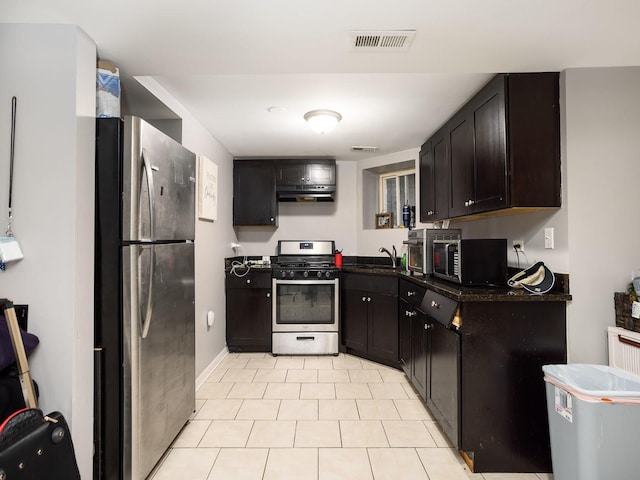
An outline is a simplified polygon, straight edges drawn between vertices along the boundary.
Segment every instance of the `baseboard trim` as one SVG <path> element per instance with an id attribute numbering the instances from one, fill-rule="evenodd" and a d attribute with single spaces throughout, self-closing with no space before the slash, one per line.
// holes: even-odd
<path id="1" fill-rule="evenodd" d="M 223 360 L 229 353 L 228 348 L 225 346 L 224 348 L 212 361 L 196 379 L 196 391 L 204 384 L 209 376 L 213 371 Z"/>

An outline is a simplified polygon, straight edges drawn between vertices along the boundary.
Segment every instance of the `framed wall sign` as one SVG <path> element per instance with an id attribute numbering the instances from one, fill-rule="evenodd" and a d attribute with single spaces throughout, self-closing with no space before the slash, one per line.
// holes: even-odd
<path id="1" fill-rule="evenodd" d="M 198 156 L 198 173 L 197 204 L 198 218 L 202 220 L 216 221 L 217 217 L 217 197 L 218 175 L 218 168 L 216 164 L 204 156 Z"/>
<path id="2" fill-rule="evenodd" d="M 375 214 L 375 225 L 376 229 L 393 228 L 393 212 L 383 212 Z"/>

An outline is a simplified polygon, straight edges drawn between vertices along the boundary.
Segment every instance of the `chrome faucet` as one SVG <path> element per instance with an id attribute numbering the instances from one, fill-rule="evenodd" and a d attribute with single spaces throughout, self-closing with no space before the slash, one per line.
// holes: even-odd
<path id="1" fill-rule="evenodd" d="M 392 267 L 396 269 L 396 260 L 397 254 L 395 246 L 393 244 L 392 249 L 393 253 L 389 252 L 390 251 L 383 247 L 380 247 L 379 252 L 384 253 L 385 253 L 391 257 L 392 263 Z"/>

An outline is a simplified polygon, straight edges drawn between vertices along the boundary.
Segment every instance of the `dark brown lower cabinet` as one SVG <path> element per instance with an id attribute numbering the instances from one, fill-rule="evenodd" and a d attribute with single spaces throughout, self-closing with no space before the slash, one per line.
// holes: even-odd
<path id="1" fill-rule="evenodd" d="M 341 322 L 342 342 L 348 352 L 395 367 L 399 367 L 398 350 L 398 277 L 390 276 L 373 275 L 350 273 L 344 273 L 342 277 L 342 311 Z"/>
<path id="2" fill-rule="evenodd" d="M 564 301 L 540 301 L 514 302 L 461 302 L 460 348 L 461 352 L 459 401 L 461 406 L 459 447 L 475 472 L 551 472 L 551 462 L 545 387 L 542 370 L 544 364 L 566 364 L 566 305 Z"/>
<path id="3" fill-rule="evenodd" d="M 543 297 L 526 299 L 522 301 L 471 301 L 459 296 L 458 327 L 450 326 L 439 315 L 447 303 L 436 298 L 437 310 L 432 310 L 435 294 L 401 278 L 400 283 L 399 324 L 401 366 L 443 431 L 474 472 L 551 472 L 550 442 L 546 406 L 546 395 L 542 369 L 545 364 L 566 363 L 566 303 L 562 301 L 547 301 Z"/>
<path id="4" fill-rule="evenodd" d="M 271 286 L 271 270 L 260 272 L 251 271 L 244 277 L 237 277 L 229 273 L 226 274 L 226 335 L 227 345 L 230 352 L 271 352 L 272 334 L 271 315 L 272 309 Z"/>
<path id="5" fill-rule="evenodd" d="M 460 334 L 446 327 L 428 317 L 426 324 L 428 333 L 426 341 L 428 342 L 426 358 L 427 369 L 426 402 L 429 409 L 455 448 L 460 446 L 459 436 L 460 430 L 459 426 L 461 405 L 459 393 L 460 389 Z"/>
<path id="6" fill-rule="evenodd" d="M 427 322 L 427 316 L 403 299 L 400 300 L 399 325 L 400 347 L 400 361 L 402 369 L 422 398 L 426 401 L 427 395 L 427 343 L 428 339 Z"/>

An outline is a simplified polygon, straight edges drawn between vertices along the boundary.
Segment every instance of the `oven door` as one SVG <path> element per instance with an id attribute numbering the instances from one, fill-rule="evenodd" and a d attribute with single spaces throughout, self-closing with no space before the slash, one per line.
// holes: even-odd
<path id="1" fill-rule="evenodd" d="M 273 279 L 273 290 L 272 295 L 273 307 L 272 318 L 273 332 L 337 332 L 339 321 L 339 279 L 327 280 L 289 280 Z"/>

